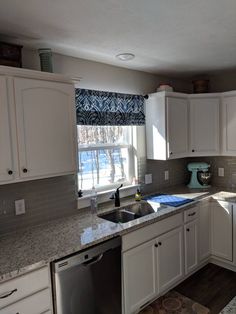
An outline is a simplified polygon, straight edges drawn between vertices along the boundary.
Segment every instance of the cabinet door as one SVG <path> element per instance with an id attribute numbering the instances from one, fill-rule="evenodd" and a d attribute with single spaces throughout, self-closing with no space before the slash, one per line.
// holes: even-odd
<path id="1" fill-rule="evenodd" d="M 211 252 L 210 237 L 210 224 L 211 226 L 210 217 L 210 201 L 206 200 L 207 201 L 201 201 L 199 204 L 199 230 L 198 234 L 199 254 L 199 260 L 202 261 L 208 258 L 209 258 Z"/>
<path id="2" fill-rule="evenodd" d="M 158 255 L 157 261 L 158 269 L 158 274 L 159 292 L 162 292 L 172 286 L 177 282 L 183 277 L 183 258 L 184 260 L 183 251 L 183 231 L 182 227 L 165 234 L 157 239 L 158 244 L 158 251 L 157 249 Z"/>
<path id="3" fill-rule="evenodd" d="M 194 98 L 190 100 L 190 151 L 191 155 L 204 156 L 219 154 L 219 110 L 220 98 Z"/>
<path id="4" fill-rule="evenodd" d="M 20 300 L 19 301 L 8 306 L 2 309 L 0 309 L 0 314 L 29 314 L 50 313 L 49 309 L 51 308 L 51 297 L 50 293 L 51 293 L 49 289 L 44 289 L 37 293 Z"/>
<path id="5" fill-rule="evenodd" d="M 155 246 L 156 241 L 152 240 L 141 245 L 128 251 L 123 253 L 123 286 L 124 306 L 125 314 L 129 314 L 133 313 L 141 307 L 146 303 L 155 297 L 157 293 L 157 289 L 156 258 L 156 252 L 157 248 Z"/>
<path id="6" fill-rule="evenodd" d="M 232 261 L 232 250 L 233 240 L 232 242 L 233 234 L 233 217 L 232 204 L 227 202 L 219 201 L 213 201 L 211 204 L 211 229 L 212 255 L 227 260 Z"/>
<path id="7" fill-rule="evenodd" d="M 185 240 L 185 270 L 186 274 L 190 273 L 192 271 L 197 267 L 198 263 L 198 249 L 197 232 L 197 228 L 198 220 L 194 220 L 184 226 Z"/>
<path id="8" fill-rule="evenodd" d="M 167 126 L 168 148 L 168 158 L 177 158 L 186 157 L 188 154 L 188 104 L 187 99 L 177 98 L 171 97 L 167 97 L 166 102 L 167 100 Z"/>
<path id="9" fill-rule="evenodd" d="M 16 78 L 14 81 L 15 91 L 16 113 L 17 125 L 18 143 L 20 166 L 20 178 L 28 178 L 57 175 L 75 172 L 76 168 L 76 137 L 75 118 L 74 89 L 72 85 L 53 82 L 49 82 L 30 79 Z"/>
<path id="10" fill-rule="evenodd" d="M 13 180 L 15 172 L 13 161 L 12 142 L 11 138 L 10 119 L 10 115 L 8 98 L 7 87 L 7 78 L 0 76 L 0 153 L 0 182 L 2 183 Z"/>
<path id="11" fill-rule="evenodd" d="M 222 129 L 223 133 L 222 144 L 223 153 L 224 155 L 228 155 L 235 156 L 236 154 L 236 143 L 235 139 L 236 129 L 236 96 L 233 96 L 229 97 L 224 97 L 223 101 L 222 120 Z"/>

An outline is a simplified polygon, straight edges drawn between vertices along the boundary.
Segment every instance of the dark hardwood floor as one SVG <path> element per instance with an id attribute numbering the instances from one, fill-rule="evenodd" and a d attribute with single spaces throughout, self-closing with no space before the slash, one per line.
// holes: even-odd
<path id="1" fill-rule="evenodd" d="M 236 273 L 231 271 L 212 264 L 209 264 L 203 268 L 180 284 L 174 290 L 194 300 L 207 307 L 211 310 L 211 314 L 218 314 L 230 301 L 236 294 Z"/>

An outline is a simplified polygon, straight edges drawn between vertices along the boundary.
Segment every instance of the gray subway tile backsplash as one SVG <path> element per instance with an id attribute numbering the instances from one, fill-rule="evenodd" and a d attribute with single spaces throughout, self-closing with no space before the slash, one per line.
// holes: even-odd
<path id="1" fill-rule="evenodd" d="M 75 176 L 71 175 L 51 178 L 11 184 L 0 186 L 0 235 L 17 230 L 17 229 L 29 227 L 58 218 L 77 213 L 77 188 Z M 150 193 L 169 187 L 182 184 L 187 184 L 190 176 L 187 170 L 187 164 L 192 161 L 205 161 L 212 165 L 210 171 L 213 173 L 211 185 L 215 186 L 231 188 L 236 188 L 236 157 L 218 157 L 207 157 L 187 158 L 164 161 L 147 160 L 141 159 L 138 163 L 140 179 L 143 183 L 145 173 L 152 173 L 153 183 L 149 185 L 144 186 L 144 193 Z M 25 198 L 26 210 L 26 215 L 15 216 L 15 207 L 14 200 Z M 225 173 L 224 177 L 218 177 L 218 167 L 223 167 Z M 164 180 L 164 171 L 169 169 L 169 180 Z"/>
<path id="2" fill-rule="evenodd" d="M 4 185 L 0 186 L 0 235 L 17 230 L 18 229 L 28 227 L 48 221 L 53 219 L 62 217 L 73 214 L 77 212 L 77 194 L 75 180 L 75 175 L 66 175 L 68 176 L 63 176 L 25 182 Z M 16 216 L 15 213 L 15 205 L 14 201 L 18 199 L 25 199 L 26 212 L 24 215 Z"/>

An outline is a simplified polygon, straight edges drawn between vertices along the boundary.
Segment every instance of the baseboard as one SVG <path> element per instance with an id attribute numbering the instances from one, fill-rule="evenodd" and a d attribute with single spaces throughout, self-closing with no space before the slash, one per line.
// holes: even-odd
<path id="1" fill-rule="evenodd" d="M 216 265 L 230 270 L 236 272 L 236 267 L 233 263 L 221 261 L 221 260 L 215 258 L 211 258 L 210 260 L 210 264 L 211 263 Z"/>

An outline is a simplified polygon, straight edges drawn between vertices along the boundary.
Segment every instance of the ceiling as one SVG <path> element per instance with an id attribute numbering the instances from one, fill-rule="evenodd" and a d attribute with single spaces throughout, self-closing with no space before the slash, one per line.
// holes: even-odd
<path id="1" fill-rule="evenodd" d="M 28 47 L 33 48 L 51 47 L 56 52 L 71 56 L 92 60 L 143 71 L 161 74 L 183 75 L 204 74 L 212 71 L 232 69 L 236 68 L 236 0 L 230 0 L 97 0 L 7 0 L 2 3 L 0 11 L 0 33 L 5 35 L 2 39 L 19 42 Z M 122 62 L 114 57 L 121 52 L 130 52 L 136 55 L 136 59 L 126 62 Z"/>

